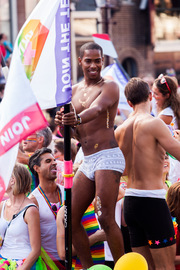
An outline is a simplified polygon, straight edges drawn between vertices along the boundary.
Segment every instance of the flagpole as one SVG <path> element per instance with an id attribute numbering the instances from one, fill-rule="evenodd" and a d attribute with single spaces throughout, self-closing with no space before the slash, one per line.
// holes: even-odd
<path id="1" fill-rule="evenodd" d="M 122 72 L 128 81 L 130 80 L 130 77 L 123 67 L 120 63 L 118 59 L 119 58 L 114 58 L 114 60 L 118 66 L 119 68 Z"/>
<path id="2" fill-rule="evenodd" d="M 6 81 L 7 81 L 8 71 L 8 66 L 7 68 L 6 63 L 1 51 L 0 52 L 1 52 L 1 56 L 0 57 L 1 57 L 1 61 L 2 71 Z"/>
<path id="3" fill-rule="evenodd" d="M 65 209 L 64 214 L 65 234 L 65 264 L 66 270 L 71 270 L 72 264 L 72 232 L 71 211 L 71 190 L 73 178 L 72 174 L 72 170 L 71 149 L 71 143 L 70 130 L 70 126 L 66 125 L 64 125 L 64 176 L 65 174 L 64 181 L 65 181 L 64 186 L 65 187 L 64 192 L 65 197 L 64 195 L 65 200 L 64 201 Z M 66 104 L 65 106 L 64 104 L 64 113 L 66 113 L 70 112 L 70 104 Z"/>

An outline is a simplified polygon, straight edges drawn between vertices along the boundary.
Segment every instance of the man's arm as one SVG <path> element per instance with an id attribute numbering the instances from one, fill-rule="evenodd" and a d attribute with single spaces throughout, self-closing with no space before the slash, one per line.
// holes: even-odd
<path id="1" fill-rule="evenodd" d="M 82 111 L 79 115 L 82 121 L 82 124 L 89 122 L 92 120 L 96 119 L 102 112 L 106 111 L 114 105 L 119 99 L 119 89 L 118 84 L 112 81 L 106 81 L 102 87 L 103 87 L 103 89 L 99 96 L 93 101 L 89 108 L 86 109 Z M 76 125 L 77 123 L 77 116 L 71 112 L 71 113 L 64 114 L 62 118 L 62 122 L 63 124 L 72 125 Z"/>
<path id="2" fill-rule="evenodd" d="M 85 110 L 79 114 L 82 120 L 82 123 L 86 123 L 98 117 L 102 112 L 106 111 L 114 105 L 119 99 L 119 89 L 118 84 L 112 81 L 106 81 L 104 85 L 101 87 L 103 87 L 103 91 L 101 93 L 92 103 L 89 108 Z"/>
<path id="3" fill-rule="evenodd" d="M 152 122 L 152 125 L 149 127 L 151 131 L 153 136 L 157 139 L 161 146 L 170 154 L 180 161 L 180 142 L 177 140 L 180 140 L 179 138 L 180 134 L 178 131 L 176 134 L 176 139 L 172 136 L 170 131 L 166 125 L 161 119 L 155 118 L 154 118 Z"/>
<path id="4" fill-rule="evenodd" d="M 29 157 L 26 153 L 22 152 L 20 148 L 18 150 L 17 161 L 20 163 L 28 165 L 29 163 Z"/>

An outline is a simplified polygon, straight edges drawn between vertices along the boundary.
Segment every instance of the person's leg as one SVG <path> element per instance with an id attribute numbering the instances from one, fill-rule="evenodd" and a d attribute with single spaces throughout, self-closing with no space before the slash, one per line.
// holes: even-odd
<path id="1" fill-rule="evenodd" d="M 175 269 L 175 264 L 176 248 L 176 244 L 174 244 L 172 245 L 164 248 L 154 249 L 150 249 L 155 265 L 155 269 L 158 270 L 171 270 Z"/>
<path id="2" fill-rule="evenodd" d="M 148 270 L 154 270 L 156 269 L 155 266 L 153 258 L 150 251 L 149 246 L 144 246 L 140 247 L 135 247 L 131 249 L 133 250 L 131 251 L 136 252 L 142 255 L 146 260 L 148 264 Z"/>
<path id="3" fill-rule="evenodd" d="M 95 209 L 97 213 L 99 221 L 106 234 L 107 240 L 109 246 L 115 263 L 124 253 L 124 247 L 122 234 L 120 229 L 115 220 L 115 207 L 117 200 L 120 179 L 121 173 L 119 172 L 108 170 L 99 170 L 95 172 L 96 191 L 95 202 Z"/>
<path id="4" fill-rule="evenodd" d="M 147 237 L 151 254 L 153 258 L 155 266 L 155 269 L 159 270 L 163 269 L 164 270 L 171 270 L 175 269 L 174 263 L 175 259 L 176 249 L 175 238 L 176 238 L 172 220 L 171 215 L 166 202 L 164 199 L 149 198 L 149 203 L 146 204 L 146 210 L 149 215 L 150 219 L 146 216 L 147 220 L 148 220 L 148 224 L 146 224 L 147 232 Z"/>
<path id="5" fill-rule="evenodd" d="M 87 235 L 81 223 L 81 219 L 84 213 L 92 201 L 94 197 L 95 191 L 95 183 L 87 178 L 82 172 L 78 171 L 75 176 L 72 191 L 72 241 L 75 248 L 80 259 L 82 266 L 86 269 L 93 265 L 93 263 L 90 251 L 89 242 Z"/>

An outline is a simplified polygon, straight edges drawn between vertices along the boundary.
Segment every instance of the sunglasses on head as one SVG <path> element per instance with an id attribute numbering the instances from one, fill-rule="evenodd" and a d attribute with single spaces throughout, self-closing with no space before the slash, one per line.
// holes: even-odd
<path id="1" fill-rule="evenodd" d="M 158 78 L 159 80 L 160 78 L 160 83 L 162 84 L 166 84 L 167 88 L 168 89 L 170 94 L 171 94 L 171 90 L 166 80 L 166 79 L 163 74 L 160 74 Z"/>

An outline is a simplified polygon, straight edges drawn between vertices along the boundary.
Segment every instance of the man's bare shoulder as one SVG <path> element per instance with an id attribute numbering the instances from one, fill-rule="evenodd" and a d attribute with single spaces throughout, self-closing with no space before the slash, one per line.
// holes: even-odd
<path id="1" fill-rule="evenodd" d="M 147 131 L 152 131 L 158 127 L 164 125 L 163 121 L 161 119 L 157 118 L 154 117 L 149 114 L 144 114 L 146 113 L 140 114 L 138 114 L 132 113 L 127 120 L 125 120 L 120 126 L 119 125 L 115 131 L 115 136 L 117 141 L 119 140 L 126 131 L 130 131 L 130 127 L 131 128 L 134 126 L 139 128 L 143 130 L 143 129 Z"/>
<path id="2" fill-rule="evenodd" d="M 80 86 L 81 84 L 81 82 L 78 83 L 72 86 L 72 94 L 74 94 Z"/>
<path id="3" fill-rule="evenodd" d="M 118 144 L 119 144 L 124 137 L 124 135 L 129 126 L 132 125 L 132 124 L 134 120 L 131 118 L 131 119 L 129 118 L 126 120 L 120 125 L 116 128 L 115 133 L 115 138 Z"/>
<path id="4" fill-rule="evenodd" d="M 104 87 L 108 89 L 108 90 L 111 89 L 113 91 L 119 91 L 119 85 L 114 81 L 103 78 L 104 80 L 103 88 Z"/>
<path id="5" fill-rule="evenodd" d="M 115 130 L 115 138 L 118 139 L 122 131 L 125 127 L 124 122 L 122 124 L 118 126 Z"/>
<path id="6" fill-rule="evenodd" d="M 148 125 L 146 126 L 150 128 L 149 129 L 155 128 L 156 129 L 163 126 L 165 127 L 166 126 L 164 122 L 159 118 L 157 117 L 153 117 L 153 116 L 149 114 L 149 115 L 145 117 L 145 116 L 143 117 L 142 115 L 142 124 L 144 125 Z"/>
<path id="7" fill-rule="evenodd" d="M 159 141 L 162 138 L 166 138 L 164 137 L 171 139 L 172 137 L 171 133 L 167 125 L 165 124 L 163 120 L 157 117 L 156 119 L 156 117 L 152 117 L 152 118 L 147 125 L 148 130 L 154 138 L 155 138 Z"/>
<path id="8" fill-rule="evenodd" d="M 120 125 L 117 127 L 115 131 L 117 134 L 121 132 L 121 130 L 126 129 L 126 127 L 127 127 L 135 121 L 135 117 L 133 113 L 131 114 L 130 114 L 128 118 Z"/>
<path id="9" fill-rule="evenodd" d="M 119 99 L 119 87 L 117 83 L 113 81 L 104 79 L 103 84 L 99 86 L 101 94 L 102 99 L 107 101 L 109 102 L 109 104 L 108 106 L 112 107 L 111 106 L 118 103 Z"/>

